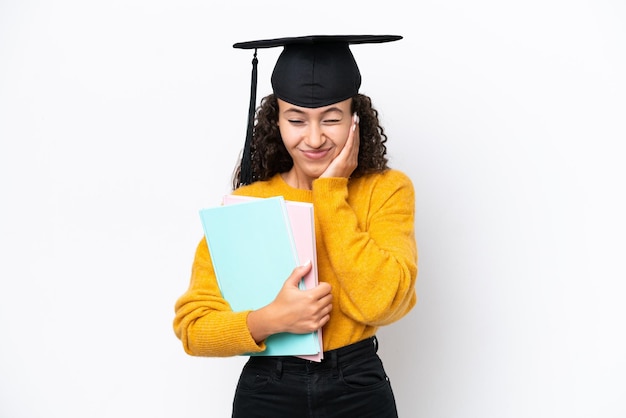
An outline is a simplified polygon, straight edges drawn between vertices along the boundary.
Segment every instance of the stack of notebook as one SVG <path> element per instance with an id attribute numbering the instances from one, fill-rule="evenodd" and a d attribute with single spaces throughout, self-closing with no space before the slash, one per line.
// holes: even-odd
<path id="1" fill-rule="evenodd" d="M 282 197 L 260 198 L 232 195 L 225 195 L 223 205 L 200 210 L 200 215 L 221 294 L 229 303 L 234 311 L 259 309 L 273 301 L 294 268 L 310 260 L 313 265 L 311 272 L 304 277 L 300 285 L 300 289 L 310 289 L 318 285 L 313 205 L 309 203 L 287 201 Z M 270 356 L 291 355 L 319 362 L 323 357 L 321 329 L 312 333 L 304 334 L 280 333 L 266 338 L 266 351 L 247 354 Z"/>

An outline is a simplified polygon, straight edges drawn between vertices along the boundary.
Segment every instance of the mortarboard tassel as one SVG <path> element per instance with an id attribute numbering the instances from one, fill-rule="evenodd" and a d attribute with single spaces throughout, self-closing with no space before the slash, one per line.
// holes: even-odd
<path id="1" fill-rule="evenodd" d="M 240 169 L 240 176 L 239 181 L 241 185 L 251 184 L 253 180 L 251 162 L 252 158 L 251 151 L 251 144 L 253 132 L 254 121 L 256 106 L 257 76 L 257 49 L 255 48 L 254 56 L 252 62 L 252 66 L 251 89 L 246 138 L 243 151 Z"/>

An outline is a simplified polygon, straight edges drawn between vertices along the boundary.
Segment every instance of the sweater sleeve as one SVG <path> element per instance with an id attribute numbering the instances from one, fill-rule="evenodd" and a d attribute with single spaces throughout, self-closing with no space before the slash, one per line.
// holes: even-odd
<path id="1" fill-rule="evenodd" d="M 175 305 L 175 318 L 173 324 L 175 333 L 182 343 L 185 351 L 190 355 L 197 356 L 223 357 L 262 351 L 266 348 L 264 344 L 257 345 L 251 335 L 247 326 L 247 316 L 250 311 L 233 312 L 227 301 L 222 298 L 215 276 L 206 241 L 203 237 L 196 249 L 189 288 L 177 301 Z"/>
<path id="2" fill-rule="evenodd" d="M 394 322 L 409 312 L 416 303 L 417 250 L 414 231 L 414 191 L 410 179 L 400 172 L 390 170 L 383 175 L 370 187 L 358 187 L 349 193 L 348 178 L 322 178 L 315 181 L 313 187 L 313 196 L 316 218 L 320 228 L 322 240 L 339 283 L 339 305 L 344 314 L 356 321 L 367 325 L 380 326 Z"/>

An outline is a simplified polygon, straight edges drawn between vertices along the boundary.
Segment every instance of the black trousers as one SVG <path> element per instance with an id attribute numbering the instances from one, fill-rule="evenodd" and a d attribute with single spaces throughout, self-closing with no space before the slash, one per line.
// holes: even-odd
<path id="1" fill-rule="evenodd" d="M 243 368 L 236 391 L 233 404 L 232 418 L 397 418 L 396 404 L 390 383 L 377 352 L 378 344 L 376 337 L 373 337 L 339 349 L 325 352 L 323 361 L 319 363 L 293 357 L 272 357 L 252 356 Z"/>

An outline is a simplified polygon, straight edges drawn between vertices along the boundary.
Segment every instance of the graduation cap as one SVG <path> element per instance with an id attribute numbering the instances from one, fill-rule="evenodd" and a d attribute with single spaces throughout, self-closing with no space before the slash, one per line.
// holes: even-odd
<path id="1" fill-rule="evenodd" d="M 252 138 L 254 118 L 256 106 L 257 72 L 257 49 L 284 47 L 275 65 L 271 78 L 271 84 L 275 97 L 297 106 L 309 108 L 321 107 L 340 102 L 356 95 L 361 84 L 361 76 L 356 62 L 349 48 L 351 44 L 383 43 L 402 39 L 401 35 L 316 35 L 309 36 L 269 39 L 235 43 L 232 47 L 242 49 L 254 49 L 250 103 L 248 119 L 248 126 L 240 170 L 240 185 L 252 183 L 250 142 Z"/>

